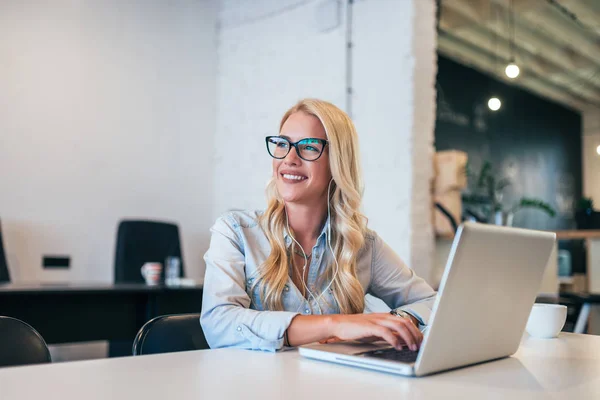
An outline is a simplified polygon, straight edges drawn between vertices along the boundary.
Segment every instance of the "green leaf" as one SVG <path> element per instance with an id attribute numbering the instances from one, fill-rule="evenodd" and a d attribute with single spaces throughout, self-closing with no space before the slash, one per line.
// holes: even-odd
<path id="1" fill-rule="evenodd" d="M 489 161 L 485 161 L 481 169 L 477 185 L 478 188 L 483 188 L 485 187 L 485 183 L 488 181 L 488 177 L 490 173 L 492 166 L 490 162 Z"/>
<path id="2" fill-rule="evenodd" d="M 503 189 L 512 184 L 510 180 L 507 178 L 501 178 L 496 185 L 496 190 L 499 191 L 503 190 Z"/>
<path id="3" fill-rule="evenodd" d="M 517 205 L 512 209 L 516 212 L 518 209 L 525 208 L 530 208 L 537 209 L 546 213 L 551 217 L 555 217 L 556 213 L 555 209 L 549 204 L 539 199 L 523 197 Z"/>

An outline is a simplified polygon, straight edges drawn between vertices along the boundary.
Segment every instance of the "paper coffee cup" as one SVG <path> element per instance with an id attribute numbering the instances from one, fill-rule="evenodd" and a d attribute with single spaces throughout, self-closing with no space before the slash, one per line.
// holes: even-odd
<path id="1" fill-rule="evenodd" d="M 159 284 L 163 266 L 161 263 L 149 262 L 144 264 L 141 268 L 141 273 L 144 278 L 147 285 L 157 285 Z"/>

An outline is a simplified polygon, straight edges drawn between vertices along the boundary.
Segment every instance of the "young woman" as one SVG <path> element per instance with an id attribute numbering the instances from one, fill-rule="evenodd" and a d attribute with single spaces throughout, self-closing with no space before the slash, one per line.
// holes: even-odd
<path id="1" fill-rule="evenodd" d="M 271 351 L 318 341 L 357 340 L 369 341 L 384 340 L 399 349 L 405 346 L 416 351 L 422 340 L 421 329 L 427 324 L 436 293 L 424 280 L 416 276 L 379 236 L 366 226 L 366 219 L 360 212 L 363 188 L 359 160 L 358 138 L 352 122 L 344 112 L 332 104 L 314 99 L 304 99 L 286 112 L 281 121 L 279 135 L 266 137 L 267 150 L 273 159 L 273 176 L 267 188 L 268 203 L 265 212 L 230 212 L 219 218 L 213 227 L 210 247 L 205 256 L 206 266 L 201 323 L 210 348 L 231 347 Z M 392 313 L 363 313 L 367 292 L 379 298 L 393 309 Z"/>

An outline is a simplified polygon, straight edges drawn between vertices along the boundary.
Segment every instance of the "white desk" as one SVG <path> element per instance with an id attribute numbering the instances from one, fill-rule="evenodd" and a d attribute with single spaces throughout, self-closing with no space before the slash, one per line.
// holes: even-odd
<path id="1" fill-rule="evenodd" d="M 562 334 L 558 339 L 545 340 L 528 338 L 523 340 L 522 345 L 515 357 L 421 378 L 408 378 L 305 359 L 299 356 L 296 351 L 274 354 L 237 350 L 212 350 L 34 366 L 0 369 L 0 398 L 4 400 L 25 399 L 61 399 L 65 400 L 96 399 L 161 399 L 193 400 L 216 399 L 324 399 L 337 400 L 356 399 L 367 400 L 388 398 L 396 400 L 401 399 L 560 399 L 579 400 L 600 398 L 600 336 Z"/>

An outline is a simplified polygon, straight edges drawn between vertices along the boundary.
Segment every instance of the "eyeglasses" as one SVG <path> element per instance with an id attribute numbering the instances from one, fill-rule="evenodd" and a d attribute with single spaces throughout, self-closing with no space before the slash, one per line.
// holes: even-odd
<path id="1" fill-rule="evenodd" d="M 284 159 L 289 153 L 292 147 L 295 147 L 297 153 L 300 158 L 306 161 L 315 161 L 320 158 L 328 142 L 327 140 L 318 138 L 305 138 L 295 143 L 290 141 L 284 137 L 278 136 L 267 136 L 266 139 L 267 150 L 272 157 L 278 159 Z"/>

